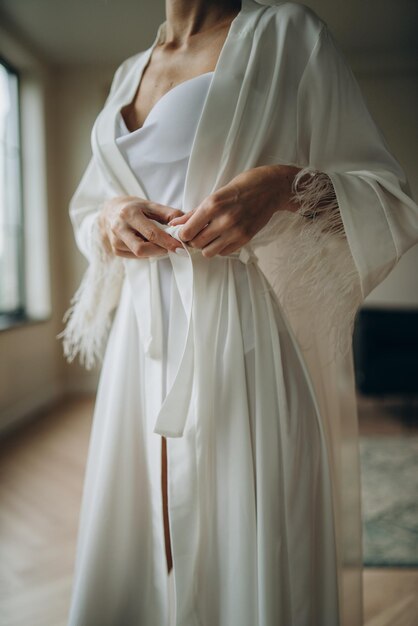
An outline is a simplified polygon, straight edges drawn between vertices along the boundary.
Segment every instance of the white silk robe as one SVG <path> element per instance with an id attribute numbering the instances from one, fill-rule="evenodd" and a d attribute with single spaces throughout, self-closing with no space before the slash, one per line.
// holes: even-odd
<path id="1" fill-rule="evenodd" d="M 304 493 L 303 479 L 293 483 L 311 457 L 308 450 L 295 457 L 292 421 L 280 432 L 279 423 L 259 424 L 259 459 L 270 459 L 258 467 L 257 489 L 264 508 L 271 499 L 271 520 L 278 505 L 292 516 L 300 505 L 300 527 L 281 520 L 292 553 L 279 585 L 268 576 L 281 547 L 272 545 L 268 517 L 264 517 L 258 539 L 254 519 L 242 519 L 234 508 L 209 539 L 219 572 L 204 580 L 198 538 L 205 528 L 205 516 L 214 515 L 210 491 L 213 486 L 208 453 L 215 441 L 223 441 L 233 482 L 224 489 L 239 493 L 253 481 L 242 441 L 215 430 L 214 406 L 223 412 L 231 425 L 246 411 L 237 356 L 243 350 L 234 306 L 226 310 L 225 365 L 222 381 L 208 357 L 207 344 L 214 340 L 220 315 L 216 302 L 229 286 L 224 258 L 203 259 L 199 252 L 185 246 L 185 257 L 168 252 L 180 293 L 178 320 L 181 329 L 167 397 L 161 399 L 161 304 L 158 296 L 156 268 L 153 259 L 123 259 L 104 252 L 96 219 L 105 199 L 118 195 L 146 196 L 115 142 L 115 119 L 121 107 L 132 101 L 144 69 L 157 42 L 165 35 L 163 22 L 151 47 L 125 60 L 116 71 L 109 96 L 92 129 L 92 158 L 69 206 L 77 244 L 90 264 L 72 303 L 71 316 L 64 333 L 65 352 L 70 361 L 80 351 L 88 368 L 103 352 L 121 368 L 123 360 L 115 345 L 106 343 L 125 274 L 132 293 L 150 389 L 146 393 L 151 432 L 168 437 L 169 498 L 179 626 L 201 623 L 220 626 L 308 625 L 309 616 L 293 605 L 288 588 L 311 594 L 322 624 L 356 626 L 362 623 L 362 569 L 359 458 L 351 338 L 355 313 L 367 294 L 386 277 L 403 254 L 418 241 L 418 207 L 411 197 L 406 177 L 370 115 L 353 74 L 323 20 L 303 4 L 286 2 L 268 6 L 247 0 L 232 23 L 214 71 L 193 144 L 186 178 L 183 210 L 187 212 L 242 171 L 264 164 L 289 164 L 329 176 L 338 204 L 309 218 L 305 213 L 325 191 L 314 181 L 299 192 L 300 213 L 279 212 L 236 254 L 246 267 L 252 294 L 257 360 L 269 366 L 256 373 L 261 415 L 278 412 L 289 417 L 297 408 L 297 400 L 286 386 L 289 367 L 307 382 L 299 410 L 327 453 L 315 461 L 324 487 L 316 494 L 324 517 L 316 519 L 319 556 L 310 577 L 298 564 L 298 556 L 304 564 L 304 532 L 313 532 L 313 494 Z M 98 501 L 105 502 L 102 517 L 111 505 L 106 489 L 129 493 L 129 471 L 143 472 L 142 459 L 112 457 L 112 432 L 102 442 L 103 455 L 91 461 L 86 480 L 80 529 L 79 568 L 89 551 L 100 565 L 111 508 L 101 527 L 87 529 Z M 139 608 L 125 607 L 124 623 L 162 626 L 168 614 L 152 571 L 139 571 L 136 580 L 120 581 L 120 568 L 127 551 L 114 561 L 114 593 L 124 584 L 137 585 Z M 241 576 L 221 556 L 233 548 L 233 522 L 239 524 L 249 550 L 237 563 L 247 572 L 247 588 L 240 585 Z M 108 592 L 87 615 L 101 624 L 117 624 L 117 597 Z M 77 582 L 80 603 L 93 593 L 87 562 Z M 327 552 L 331 536 L 336 551 L 338 580 L 323 582 L 332 570 L 333 550 Z M 150 548 L 138 543 L 138 556 L 150 568 Z M 165 567 L 161 543 L 154 539 L 154 550 L 160 550 L 161 577 Z M 280 475 L 277 502 L 268 489 Z M 224 584 L 221 605 L 214 584 Z M 129 532 L 129 521 L 124 519 L 118 531 Z M 114 380 L 101 380 L 100 385 L 117 384 L 119 373 Z M 259 578 L 248 587 L 248 571 Z M 330 501 L 327 485 L 330 476 L 333 496 Z M 338 589 L 338 607 L 335 603 L 334 583 Z M 202 509 L 192 506 L 199 496 Z M 275 380 L 278 394 L 270 393 Z M 146 486 L 159 491 L 159 483 Z M 91 440 L 99 438 L 97 426 Z M 168 230 L 178 237 L 178 228 Z"/>

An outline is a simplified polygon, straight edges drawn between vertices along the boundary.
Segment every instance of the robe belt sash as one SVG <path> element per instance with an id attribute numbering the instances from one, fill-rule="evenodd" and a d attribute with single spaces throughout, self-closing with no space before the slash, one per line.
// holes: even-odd
<path id="1" fill-rule="evenodd" d="M 166 254 L 171 260 L 174 274 L 187 321 L 186 334 L 179 365 L 173 381 L 156 416 L 153 432 L 166 437 L 182 437 L 190 407 L 193 389 L 194 369 L 194 346 L 192 312 L 193 310 L 194 278 L 193 255 L 201 255 L 201 250 L 189 246 L 181 240 L 178 233 L 183 225 L 171 226 L 156 222 L 158 226 L 180 241 L 184 247 L 180 254 L 172 252 Z M 163 333 L 157 261 L 165 257 L 159 256 L 133 263 L 127 263 L 126 268 L 133 295 L 133 300 L 140 336 L 144 351 L 149 358 L 161 360 L 163 356 Z M 244 246 L 229 255 L 223 255 L 222 258 L 235 258 L 246 264 L 257 261 L 257 257 L 250 246 Z"/>

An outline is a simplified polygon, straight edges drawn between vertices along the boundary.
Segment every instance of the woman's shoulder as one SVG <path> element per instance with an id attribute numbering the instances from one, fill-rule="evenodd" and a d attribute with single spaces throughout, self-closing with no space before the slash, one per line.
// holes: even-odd
<path id="1" fill-rule="evenodd" d="M 271 2 L 258 5 L 262 13 L 261 18 L 257 22 L 256 28 L 261 29 L 263 37 L 274 37 L 277 42 L 286 41 L 286 46 L 294 42 L 295 48 L 299 52 L 311 50 L 317 39 L 322 29 L 327 26 L 326 21 L 315 11 L 310 7 L 303 3 L 290 1 L 275 3 Z"/>
<path id="2" fill-rule="evenodd" d="M 132 66 L 139 62 L 140 58 L 147 53 L 148 49 L 146 50 L 142 50 L 133 54 L 122 61 L 117 67 L 114 73 L 114 79 L 118 80 L 123 78 L 129 71 Z"/>
<path id="3" fill-rule="evenodd" d="M 287 1 L 276 3 L 265 3 L 258 5 L 263 12 L 264 19 L 259 21 L 270 25 L 275 24 L 277 28 L 284 29 L 296 29 L 300 34 L 309 30 L 313 32 L 319 32 L 326 23 L 326 22 L 317 12 L 307 5 L 301 2 Z"/>
<path id="4" fill-rule="evenodd" d="M 301 24 L 308 23 L 321 27 L 326 21 L 313 9 L 309 6 L 301 2 L 294 1 L 276 2 L 270 2 L 268 1 L 258 4 L 260 9 L 264 10 L 265 14 L 269 16 L 283 21 Z"/>
<path id="5" fill-rule="evenodd" d="M 117 67 L 113 74 L 110 89 L 108 94 L 107 103 L 118 88 L 123 82 L 125 78 L 130 71 L 132 67 L 137 65 L 140 61 L 141 57 L 147 54 L 148 50 L 143 50 L 124 59 Z"/>

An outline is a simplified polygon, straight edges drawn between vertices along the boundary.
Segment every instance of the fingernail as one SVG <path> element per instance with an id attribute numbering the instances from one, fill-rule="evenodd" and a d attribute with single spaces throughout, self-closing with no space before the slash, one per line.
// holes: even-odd
<path id="1" fill-rule="evenodd" d="M 179 248 L 176 248 L 175 252 L 181 256 L 187 256 L 187 254 L 186 250 L 182 247 L 177 247 Z"/>

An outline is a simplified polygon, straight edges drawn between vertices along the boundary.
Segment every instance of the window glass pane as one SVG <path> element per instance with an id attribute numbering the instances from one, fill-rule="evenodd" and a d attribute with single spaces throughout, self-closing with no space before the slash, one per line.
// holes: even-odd
<path id="1" fill-rule="evenodd" d="M 20 166 L 18 80 L 18 76 L 0 61 L 0 313 L 12 313 L 22 311 L 23 307 L 23 284 L 21 272 L 23 243 L 22 239 L 23 233 L 21 202 L 21 175 Z"/>

